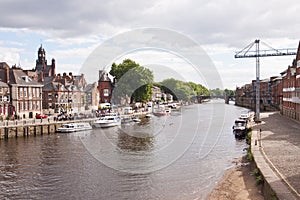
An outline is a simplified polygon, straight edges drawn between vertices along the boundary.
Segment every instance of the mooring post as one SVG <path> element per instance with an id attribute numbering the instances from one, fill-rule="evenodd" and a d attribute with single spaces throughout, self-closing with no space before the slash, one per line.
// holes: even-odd
<path id="1" fill-rule="evenodd" d="M 43 125 L 40 125 L 40 134 L 43 135 Z"/>
<path id="2" fill-rule="evenodd" d="M 4 138 L 7 139 L 8 138 L 8 134 L 9 130 L 8 129 L 10 128 L 6 127 L 4 129 Z"/>

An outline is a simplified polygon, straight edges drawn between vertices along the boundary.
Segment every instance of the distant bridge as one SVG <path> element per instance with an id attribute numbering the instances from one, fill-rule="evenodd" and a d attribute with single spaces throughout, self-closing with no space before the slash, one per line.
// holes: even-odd
<path id="1" fill-rule="evenodd" d="M 205 96 L 201 95 L 196 97 L 199 104 L 200 103 L 201 103 L 207 100 L 214 99 L 224 99 L 225 101 L 225 103 L 229 103 L 230 100 L 233 101 L 235 100 L 235 95 L 228 95 L 230 96 L 225 95 L 221 95 L 209 96 Z"/>

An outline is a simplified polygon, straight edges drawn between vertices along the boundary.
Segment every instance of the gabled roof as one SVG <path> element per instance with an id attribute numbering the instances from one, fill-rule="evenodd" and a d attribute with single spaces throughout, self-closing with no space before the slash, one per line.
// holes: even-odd
<path id="1" fill-rule="evenodd" d="M 94 85 L 97 83 L 91 83 L 93 84 L 89 84 L 84 88 L 84 92 L 92 92 L 96 86 Z"/>
<path id="2" fill-rule="evenodd" d="M 9 87 L 7 86 L 9 85 L 4 82 L 0 81 L 0 87 Z"/>
<path id="3" fill-rule="evenodd" d="M 9 74 L 10 78 L 9 84 L 14 84 L 26 86 L 38 86 L 42 87 L 43 85 L 34 80 L 31 79 L 22 69 L 18 68 L 14 69 L 10 69 L 10 70 Z"/>
<path id="4" fill-rule="evenodd" d="M 45 85 L 49 83 L 53 82 L 54 78 L 55 77 L 44 77 L 43 84 Z"/>
<path id="5" fill-rule="evenodd" d="M 64 85 L 58 82 L 51 82 L 49 83 L 45 85 L 44 84 L 43 91 L 67 91 L 67 90 Z"/>

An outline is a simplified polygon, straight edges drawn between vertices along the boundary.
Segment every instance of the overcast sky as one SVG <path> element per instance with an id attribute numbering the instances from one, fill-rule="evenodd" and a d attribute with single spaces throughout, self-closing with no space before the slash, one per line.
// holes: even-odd
<path id="1" fill-rule="evenodd" d="M 298 48 L 300 32 L 299 2 L 295 0 L 269 0 L 264 1 L 258 0 L 247 1 L 237 0 L 155 0 L 151 1 L 131 0 L 117 0 L 101 1 L 87 0 L 83 1 L 75 0 L 54 1 L 46 0 L 41 1 L 33 0 L 20 1 L 14 0 L 0 0 L 0 60 L 11 64 L 19 64 L 26 69 L 30 69 L 35 66 L 36 52 L 42 42 L 46 51 L 48 61 L 55 57 L 57 64 L 57 72 L 79 72 L 83 64 L 92 51 L 107 39 L 112 38 L 119 34 L 136 29 L 153 27 L 175 31 L 198 43 L 207 53 L 216 67 L 222 79 L 224 88 L 233 89 L 255 79 L 255 59 L 234 59 L 234 54 L 256 39 L 260 39 L 275 48 Z M 277 75 L 291 64 L 295 56 L 286 57 L 261 58 L 261 78 Z M 142 65 L 149 64 L 149 59 L 158 54 L 152 50 L 147 54 L 139 52 L 135 55 L 125 53 L 123 58 L 131 56 Z M 165 58 L 163 65 L 172 68 L 173 62 L 178 63 L 178 59 L 173 59 L 171 55 L 168 63 L 165 63 Z M 98 66 L 100 70 L 105 66 Z M 191 76 L 191 80 L 198 82 Z M 162 65 L 161 63 L 153 63 L 157 65 Z"/>

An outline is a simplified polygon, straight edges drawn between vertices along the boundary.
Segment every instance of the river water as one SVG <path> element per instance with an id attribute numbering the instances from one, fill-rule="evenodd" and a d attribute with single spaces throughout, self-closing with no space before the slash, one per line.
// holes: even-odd
<path id="1" fill-rule="evenodd" d="M 232 160 L 246 154 L 243 150 L 246 146 L 245 141 L 237 141 L 232 133 L 232 126 L 234 121 L 240 114 L 243 109 L 232 105 L 224 104 L 224 101 L 214 101 L 204 104 L 187 106 L 167 117 L 153 117 L 138 124 L 125 124 L 120 128 L 94 129 L 89 131 L 66 134 L 56 134 L 23 138 L 12 138 L 0 141 L 0 199 L 205 199 L 227 168 L 233 166 Z"/>

